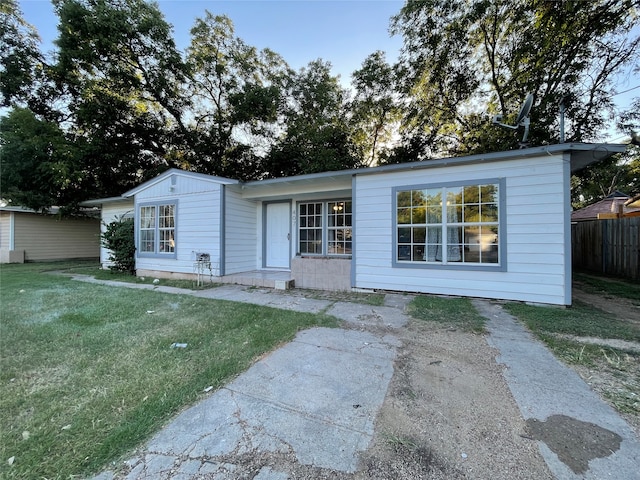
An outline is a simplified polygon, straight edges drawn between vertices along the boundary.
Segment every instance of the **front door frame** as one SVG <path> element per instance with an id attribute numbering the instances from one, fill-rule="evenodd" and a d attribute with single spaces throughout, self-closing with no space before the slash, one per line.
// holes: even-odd
<path id="1" fill-rule="evenodd" d="M 283 200 L 279 201 L 263 202 L 263 213 L 262 252 L 263 259 L 262 263 L 262 268 L 290 270 L 291 266 L 292 230 L 292 219 L 291 200 Z M 275 204 L 286 204 L 288 207 L 288 213 L 287 217 L 288 225 L 288 243 L 287 262 L 287 266 L 272 266 L 268 265 L 268 258 L 267 254 L 268 242 L 268 206 Z"/>

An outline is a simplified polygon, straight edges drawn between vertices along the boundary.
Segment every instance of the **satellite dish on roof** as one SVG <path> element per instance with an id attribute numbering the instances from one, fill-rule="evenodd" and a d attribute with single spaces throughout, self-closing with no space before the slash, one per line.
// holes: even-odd
<path id="1" fill-rule="evenodd" d="M 501 126 L 509 129 L 516 130 L 522 125 L 524 128 L 524 133 L 522 141 L 519 144 L 520 148 L 524 148 L 528 146 L 527 139 L 529 131 L 530 121 L 529 115 L 534 101 L 534 94 L 529 93 L 520 109 L 515 121 L 515 125 L 510 125 L 502 123 L 503 115 L 495 115 L 492 120 L 492 124 Z"/>

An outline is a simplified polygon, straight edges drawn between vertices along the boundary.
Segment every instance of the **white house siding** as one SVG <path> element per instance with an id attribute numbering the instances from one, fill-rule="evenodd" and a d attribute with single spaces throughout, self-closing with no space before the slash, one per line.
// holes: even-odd
<path id="1" fill-rule="evenodd" d="M 224 275 L 255 270 L 257 266 L 256 246 L 257 242 L 257 205 L 255 201 L 243 199 L 239 188 L 234 186 L 226 186 L 225 191 L 225 232 Z"/>
<path id="2" fill-rule="evenodd" d="M 458 166 L 418 169 L 400 172 L 382 172 L 375 174 L 357 176 L 354 193 L 355 207 L 355 231 L 356 245 L 355 286 L 359 288 L 395 290 L 439 294 L 518 300 L 556 304 L 571 304 L 570 290 L 567 286 L 570 259 L 566 247 L 570 239 L 566 237 L 565 222 L 568 181 L 568 164 L 563 161 L 562 155 Z M 506 225 L 506 240 L 500 244 L 507 249 L 507 271 L 483 271 L 425 268 L 392 268 L 393 236 L 392 187 L 504 178 L 506 185 L 506 212 L 502 212 Z"/>
<path id="3" fill-rule="evenodd" d="M 215 182 L 173 174 L 135 193 L 136 211 L 141 204 L 160 202 L 177 202 L 176 217 L 176 256 L 168 258 L 136 256 L 136 265 L 139 275 L 168 273 L 164 276 L 182 276 L 191 275 L 196 272 L 196 253 L 209 253 L 212 264 L 212 274 L 217 276 L 220 263 L 220 219 L 221 185 Z"/>
<path id="4" fill-rule="evenodd" d="M 101 224 L 100 231 L 101 235 L 105 232 L 108 224 L 114 221 L 119 220 L 126 216 L 133 218 L 134 210 L 133 199 L 116 202 L 103 204 L 101 210 Z M 107 269 L 114 263 L 109 260 L 112 251 L 100 245 L 100 261 L 102 268 Z"/>

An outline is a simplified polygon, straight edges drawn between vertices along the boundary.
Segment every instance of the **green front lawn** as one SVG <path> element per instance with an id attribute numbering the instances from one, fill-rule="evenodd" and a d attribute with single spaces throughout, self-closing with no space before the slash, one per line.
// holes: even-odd
<path id="1" fill-rule="evenodd" d="M 292 339 L 298 330 L 318 325 L 336 326 L 335 319 L 321 315 L 305 314 L 243 304 L 78 282 L 44 272 L 72 265 L 27 264 L 23 265 L 3 265 L 0 270 L 0 362 L 0 478 L 68 478 L 73 475 L 86 475 L 97 472 L 148 438 L 176 413 L 206 395 L 203 391 L 208 386 L 219 387 L 249 367 L 257 357 Z M 170 348 L 174 342 L 187 344 L 187 348 Z"/>

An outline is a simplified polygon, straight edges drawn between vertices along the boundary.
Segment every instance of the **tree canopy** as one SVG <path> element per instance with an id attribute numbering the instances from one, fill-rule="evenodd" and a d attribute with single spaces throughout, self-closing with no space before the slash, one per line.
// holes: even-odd
<path id="1" fill-rule="evenodd" d="M 83 199 L 115 195 L 171 167 L 247 180 L 517 148 L 522 134 L 491 125 L 490 117 L 499 113 L 509 124 L 529 91 L 536 96 L 531 116 L 530 145 L 540 145 L 559 142 L 558 108 L 561 101 L 566 107 L 566 141 L 601 141 L 608 121 L 615 116 L 620 133 L 640 129 L 639 100 L 626 112 L 614 112 L 617 75 L 640 67 L 637 54 L 640 38 L 632 30 L 638 19 L 638 0 L 410 0 L 391 20 L 391 32 L 402 36 L 404 46 L 397 62 L 388 62 L 384 52 L 372 52 L 353 74 L 350 89 L 331 73 L 331 63 L 317 58 L 295 72 L 277 52 L 256 49 L 237 36 L 231 18 L 206 11 L 193 24 L 190 44 L 182 51 L 176 46 L 172 28 L 155 2 L 144 0 L 53 0 L 59 24 L 53 52 L 44 53 L 36 30 L 24 21 L 16 0 L 1 0 L 0 7 L 0 105 L 5 113 L 0 119 L 0 163 L 3 198 L 40 210 L 55 204 L 73 210 Z M 637 147 L 621 158 L 587 171 L 573 180 L 575 204 L 611 188 L 635 193 L 640 190 Z"/>
<path id="2" fill-rule="evenodd" d="M 491 115 L 500 114 L 508 121 L 513 120 L 527 93 L 534 93 L 535 103 L 531 115 L 530 143 L 536 145 L 559 142 L 558 106 L 562 98 L 566 108 L 566 141 L 597 141 L 603 133 L 604 122 L 612 112 L 614 75 L 633 62 L 638 62 L 636 54 L 640 38 L 628 35 L 637 20 L 636 2 L 623 0 L 563 1 L 533 0 L 475 0 L 469 1 L 417 0 L 408 2 L 393 20 L 393 31 L 403 36 L 404 42 L 399 67 L 403 80 L 399 88 L 410 101 L 402 125 L 403 130 L 424 137 L 425 157 L 447 154 L 455 155 L 513 148 L 515 141 L 513 132 L 494 127 L 488 120 Z"/>

